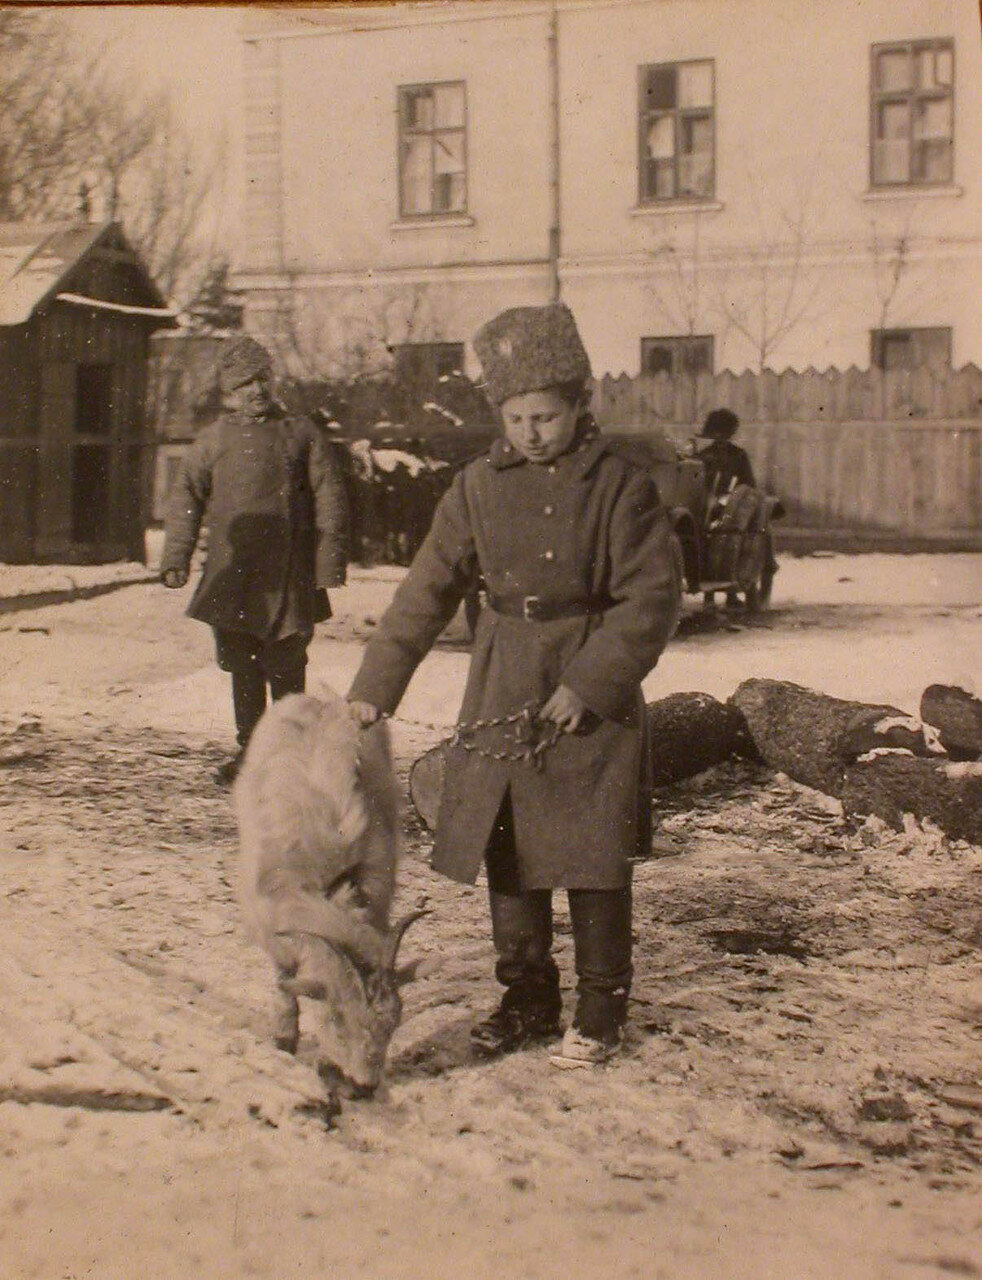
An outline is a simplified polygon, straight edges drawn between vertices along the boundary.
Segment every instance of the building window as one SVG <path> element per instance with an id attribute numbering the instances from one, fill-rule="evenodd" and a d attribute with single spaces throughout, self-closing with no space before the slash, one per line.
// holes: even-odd
<path id="1" fill-rule="evenodd" d="M 465 87 L 463 82 L 444 83 L 401 87 L 399 91 L 399 154 L 400 214 L 404 217 L 422 217 L 466 212 L 467 202 L 466 165 L 466 110 Z"/>
<path id="2" fill-rule="evenodd" d="M 711 60 L 642 66 L 639 70 L 639 202 L 644 203 L 713 197 L 715 188 L 714 64 Z"/>
<path id="3" fill-rule="evenodd" d="M 672 376 L 712 373 L 714 368 L 714 339 L 712 335 L 694 336 L 642 337 L 641 342 L 641 375 L 654 376 L 660 373 L 667 373 Z"/>
<path id="4" fill-rule="evenodd" d="M 460 342 L 434 342 L 430 343 L 410 343 L 398 345 L 393 348 L 396 376 L 399 381 L 425 385 L 433 384 L 441 378 L 464 371 L 464 344 Z"/>
<path id="5" fill-rule="evenodd" d="M 873 366 L 887 371 L 896 370 L 913 370 L 925 367 L 935 369 L 951 367 L 952 331 L 950 327 L 929 328 L 871 330 L 871 362 Z"/>
<path id="6" fill-rule="evenodd" d="M 871 182 L 874 187 L 951 183 L 953 176 L 953 119 L 954 41 L 948 38 L 876 45 L 872 46 L 871 91 Z"/>

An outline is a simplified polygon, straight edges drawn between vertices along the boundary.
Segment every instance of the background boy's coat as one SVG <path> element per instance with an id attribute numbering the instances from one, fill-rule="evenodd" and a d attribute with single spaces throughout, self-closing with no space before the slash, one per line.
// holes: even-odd
<path id="1" fill-rule="evenodd" d="M 339 586 L 345 581 L 348 546 L 347 504 L 342 476 L 323 447 L 315 429 L 305 421 L 277 416 L 260 419 L 228 414 L 203 430 L 187 453 L 171 502 L 161 569 L 187 568 L 207 507 L 208 551 L 205 571 L 188 608 L 188 615 L 218 628 L 240 632 L 270 640 L 313 629 L 313 625 L 331 613 L 324 596 L 315 610 L 315 589 Z"/>

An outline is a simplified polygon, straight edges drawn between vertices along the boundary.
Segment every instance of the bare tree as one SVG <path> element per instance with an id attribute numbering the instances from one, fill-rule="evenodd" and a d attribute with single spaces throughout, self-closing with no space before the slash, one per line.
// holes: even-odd
<path id="1" fill-rule="evenodd" d="M 443 329 L 437 305 L 424 285 L 393 289 L 352 289 L 342 294 L 327 296 L 306 292 L 300 287 L 298 274 L 292 273 L 287 286 L 275 295 L 273 314 L 263 335 L 275 352 L 284 371 L 301 380 L 350 380 L 358 377 L 381 375 L 392 370 L 394 349 L 404 343 L 442 341 Z"/>
<path id="2" fill-rule="evenodd" d="M 78 91 L 91 69 L 91 62 L 80 63 L 59 20 L 31 10 L 0 8 L 0 220 L 64 216 L 66 203 L 70 206 L 86 164 L 82 139 L 85 125 L 84 96 Z"/>
<path id="3" fill-rule="evenodd" d="M 791 200 L 783 203 L 772 195 L 750 161 L 746 169 L 746 186 L 754 218 L 744 259 L 737 278 L 727 271 L 719 279 L 715 304 L 724 321 L 733 327 L 753 348 L 758 373 L 769 367 L 774 353 L 806 319 L 815 317 L 822 276 L 809 264 L 809 253 L 815 239 L 817 218 L 815 187 L 819 171 L 818 163 L 806 167 L 804 175 L 798 178 Z"/>
<path id="4" fill-rule="evenodd" d="M 210 149 L 194 141 L 178 123 L 168 94 L 148 91 L 114 68 L 109 47 L 91 54 L 82 52 L 61 15 L 0 7 L 0 220 L 77 218 L 80 187 L 85 188 L 81 208 L 121 222 L 165 294 L 180 305 L 196 294 L 218 254 L 216 200 L 221 195 L 225 156 L 222 139 Z"/>
<path id="5" fill-rule="evenodd" d="M 665 325 L 667 335 L 692 338 L 712 327 L 701 238 L 702 224 L 702 211 L 696 210 L 686 216 L 689 234 L 684 241 L 674 233 L 661 238 L 648 252 L 653 268 L 646 279 L 644 290 L 653 311 Z M 687 418 L 694 423 L 699 417 L 698 392 L 699 370 L 690 358 L 682 361 L 682 373 L 686 390 Z"/>

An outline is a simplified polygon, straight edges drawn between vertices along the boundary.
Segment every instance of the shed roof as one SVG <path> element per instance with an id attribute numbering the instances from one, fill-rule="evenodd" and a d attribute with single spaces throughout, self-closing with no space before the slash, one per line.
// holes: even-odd
<path id="1" fill-rule="evenodd" d="M 42 304 L 56 298 L 75 268 L 98 249 L 110 249 L 138 273 L 142 306 L 127 308 L 151 317 L 159 316 L 161 323 L 170 323 L 174 315 L 137 254 L 130 248 L 117 223 L 62 222 L 18 223 L 0 222 L 0 327 L 25 323 Z M 112 301 L 97 297 L 94 292 L 81 295 L 74 291 L 66 296 L 65 301 L 115 306 Z"/>

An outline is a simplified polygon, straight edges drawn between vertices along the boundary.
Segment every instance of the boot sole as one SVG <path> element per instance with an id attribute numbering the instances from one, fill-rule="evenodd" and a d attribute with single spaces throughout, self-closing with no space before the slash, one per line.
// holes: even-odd
<path id="1" fill-rule="evenodd" d="M 473 1052 L 482 1058 L 487 1059 L 500 1057 L 559 1038 L 562 1034 L 562 1027 L 557 1029 L 525 1034 L 520 1040 L 503 1044 L 485 1044 L 479 1039 L 471 1037 L 470 1044 Z"/>

